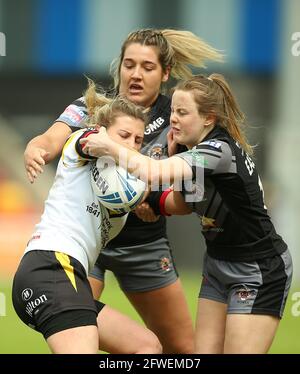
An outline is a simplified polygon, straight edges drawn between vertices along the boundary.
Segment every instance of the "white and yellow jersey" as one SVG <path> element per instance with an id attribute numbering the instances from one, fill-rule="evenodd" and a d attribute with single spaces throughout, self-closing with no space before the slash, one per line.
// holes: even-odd
<path id="1" fill-rule="evenodd" d="M 35 227 L 35 230 L 24 253 L 34 250 L 46 250 L 62 252 L 75 258 L 83 265 L 87 273 L 91 270 L 102 248 L 120 232 L 126 221 L 127 215 L 117 215 L 109 211 L 99 203 L 91 185 L 91 168 L 96 161 L 83 153 L 79 144 L 79 140 L 92 130 L 81 129 L 71 135 L 65 145 L 58 165 L 54 183 L 49 193 L 41 220 Z"/>

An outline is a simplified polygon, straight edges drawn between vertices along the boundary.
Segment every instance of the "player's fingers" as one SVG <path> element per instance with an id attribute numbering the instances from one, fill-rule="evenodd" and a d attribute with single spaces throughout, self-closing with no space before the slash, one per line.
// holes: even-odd
<path id="1" fill-rule="evenodd" d="M 35 161 L 32 161 L 31 166 L 31 168 L 35 170 L 35 172 L 42 173 L 43 173 L 43 167 L 42 169 L 41 164 Z M 42 165 L 44 165 L 43 163 Z"/>
<path id="2" fill-rule="evenodd" d="M 36 177 L 37 179 L 37 174 L 35 170 L 33 169 L 35 168 L 29 167 L 28 170 L 29 174 L 30 172 L 31 177 L 35 179 Z"/>
<path id="3" fill-rule="evenodd" d="M 38 156 L 34 158 L 32 163 L 33 163 L 43 166 L 45 165 L 45 161 L 43 157 L 44 156 Z"/>
<path id="4" fill-rule="evenodd" d="M 30 183 L 33 184 L 34 183 L 34 179 L 29 171 L 27 171 L 27 177 Z"/>

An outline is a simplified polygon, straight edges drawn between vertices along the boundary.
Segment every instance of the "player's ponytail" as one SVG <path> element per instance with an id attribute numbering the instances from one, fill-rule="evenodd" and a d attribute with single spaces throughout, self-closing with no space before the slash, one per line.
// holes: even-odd
<path id="1" fill-rule="evenodd" d="M 212 47 L 190 31 L 186 31 L 170 29 L 165 29 L 160 32 L 167 41 L 172 53 L 169 54 L 173 56 L 166 63 L 171 66 L 171 76 L 177 79 L 186 79 L 191 78 L 192 74 L 190 66 L 199 67 L 205 67 L 205 61 L 210 60 L 219 62 L 223 61 L 222 54 L 214 48 Z"/>
<path id="2" fill-rule="evenodd" d="M 130 33 L 122 44 L 120 56 L 111 63 L 111 73 L 114 79 L 114 86 L 117 91 L 119 90 L 121 65 L 123 60 L 126 49 L 130 44 L 135 43 L 147 46 L 152 46 L 157 48 L 159 61 L 164 72 L 170 69 L 170 75 L 177 79 L 186 79 L 191 77 L 192 73 L 189 65 L 197 67 L 204 67 L 205 60 L 217 61 L 219 62 L 223 60 L 222 54 L 191 32 L 187 31 L 169 29 L 160 30 L 159 29 L 140 29 Z"/>
<path id="3" fill-rule="evenodd" d="M 210 79 L 219 87 L 222 92 L 223 100 L 223 109 L 219 116 L 221 120 L 221 125 L 224 126 L 232 137 L 232 138 L 236 140 L 248 154 L 253 154 L 252 146 L 248 144 L 244 130 L 244 126 L 245 116 L 241 110 L 229 86 L 224 77 L 220 74 L 211 74 L 208 79 Z"/>

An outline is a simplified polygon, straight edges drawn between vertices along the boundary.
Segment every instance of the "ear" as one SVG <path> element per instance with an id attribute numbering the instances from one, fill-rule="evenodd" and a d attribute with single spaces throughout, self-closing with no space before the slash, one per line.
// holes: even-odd
<path id="1" fill-rule="evenodd" d="M 206 119 L 205 124 L 203 125 L 208 126 L 215 125 L 216 121 L 216 116 L 215 114 L 211 114 L 207 116 Z"/>
<path id="2" fill-rule="evenodd" d="M 171 67 L 169 65 L 163 73 L 162 78 L 162 82 L 167 82 L 170 76 Z"/>

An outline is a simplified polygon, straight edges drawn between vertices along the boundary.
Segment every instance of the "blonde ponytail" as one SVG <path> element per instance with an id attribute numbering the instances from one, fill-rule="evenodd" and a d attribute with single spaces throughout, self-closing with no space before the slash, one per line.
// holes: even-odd
<path id="1" fill-rule="evenodd" d="M 197 67 L 205 67 L 205 61 L 209 60 L 219 62 L 223 61 L 223 57 L 221 53 L 206 43 L 192 32 L 180 30 L 168 29 L 161 30 L 153 29 L 140 29 L 130 33 L 122 45 L 120 56 L 111 63 L 111 73 L 114 79 L 114 87 L 118 90 L 120 82 L 120 72 L 122 63 L 126 49 L 130 44 L 135 43 L 147 46 L 152 46 L 157 48 L 159 61 L 164 72 L 170 67 L 170 75 L 177 79 L 186 79 L 191 77 L 192 73 L 189 65 Z"/>
<path id="2" fill-rule="evenodd" d="M 173 65 L 171 71 L 172 76 L 177 79 L 186 79 L 191 78 L 192 72 L 189 65 L 196 67 L 205 67 L 205 61 L 209 60 L 219 62 L 223 62 L 223 55 L 190 31 L 185 31 L 169 29 L 161 30 L 162 35 L 165 37 L 173 51 Z"/>

